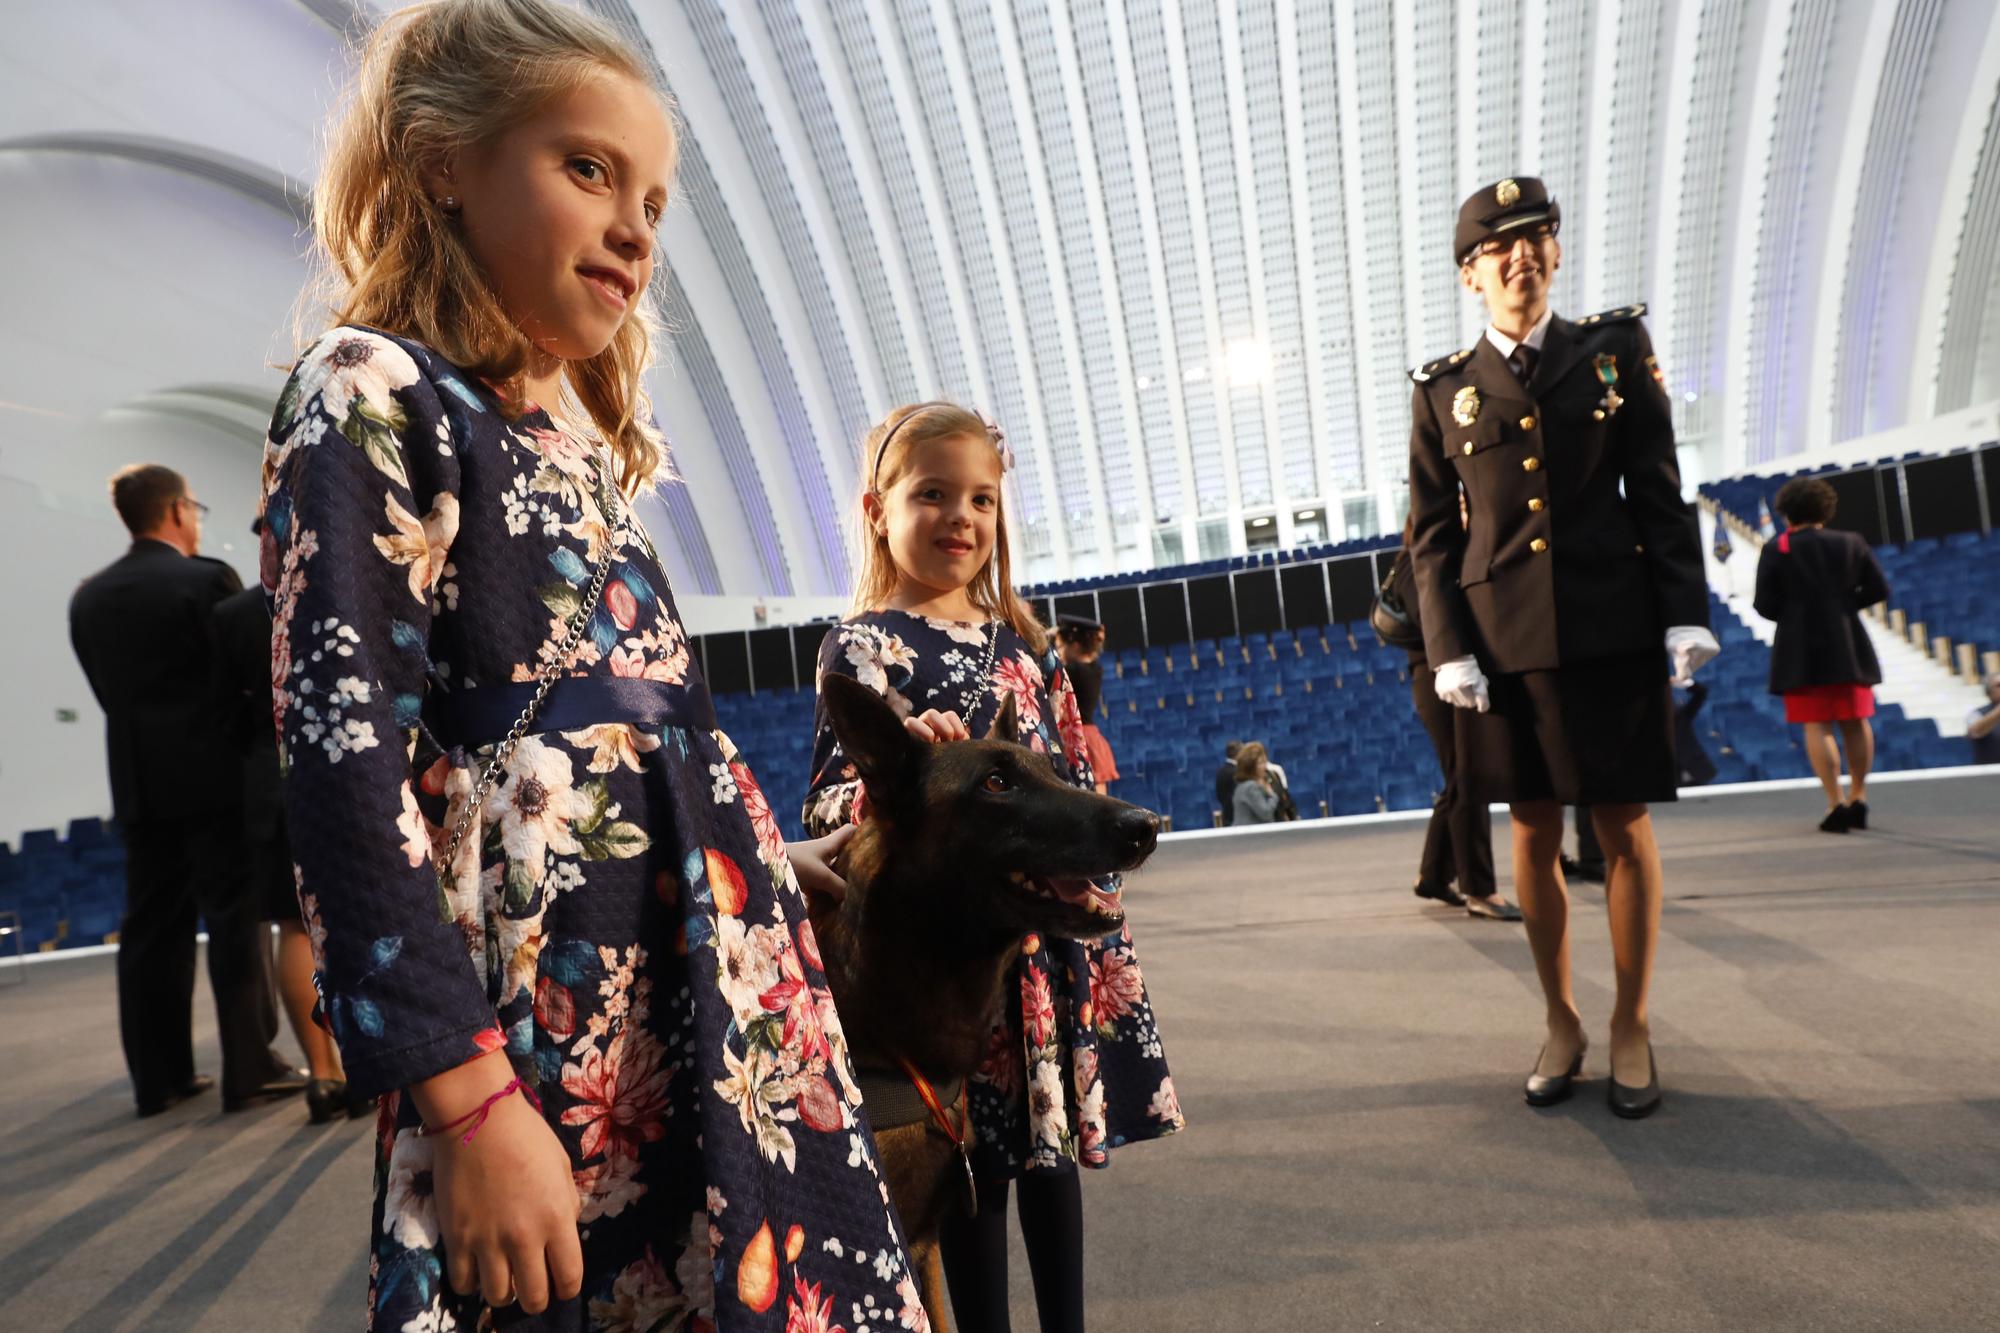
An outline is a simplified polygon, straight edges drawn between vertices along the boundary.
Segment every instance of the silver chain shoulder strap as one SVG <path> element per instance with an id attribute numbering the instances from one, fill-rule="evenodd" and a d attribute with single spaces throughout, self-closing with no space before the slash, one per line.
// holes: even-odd
<path id="1" fill-rule="evenodd" d="M 597 500 L 607 531 L 589 591 L 567 622 L 562 639 L 537 673 L 536 691 L 487 763 L 435 867 L 441 891 L 449 891 L 455 859 L 461 843 L 499 775 L 521 740 L 525 737 L 552 686 L 570 666 L 589 620 L 602 598 L 616 550 L 620 544 L 620 513 L 615 501 L 616 489 L 611 483 L 611 459 L 599 457 Z"/>
<path id="2" fill-rule="evenodd" d="M 969 683 L 969 688 L 960 695 L 960 718 L 969 728 L 972 722 L 973 712 L 982 700 L 990 685 L 991 676 L 994 668 L 1001 623 L 1000 618 L 996 614 L 988 624 L 982 664 L 978 672 Z"/>

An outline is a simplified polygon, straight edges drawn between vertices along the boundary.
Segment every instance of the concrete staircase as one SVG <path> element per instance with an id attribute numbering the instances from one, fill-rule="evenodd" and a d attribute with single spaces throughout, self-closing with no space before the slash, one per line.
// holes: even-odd
<path id="1" fill-rule="evenodd" d="M 1893 627 L 1878 606 L 1861 617 L 1881 664 L 1884 680 L 1874 689 L 1879 702 L 1899 704 L 1908 719 L 1933 721 L 1942 737 L 1964 736 L 1966 714 L 1975 698 L 1959 673 L 1948 668 Z M 1769 645 L 1775 637 L 1775 625 L 1752 608 L 1756 570 L 1764 539 L 1754 529 L 1705 498 L 1700 503 L 1700 519 L 1705 562 L 1710 586 L 1759 640 Z M 1733 546 L 1727 563 L 1716 560 L 1714 534 L 1717 523 L 1725 524 Z"/>

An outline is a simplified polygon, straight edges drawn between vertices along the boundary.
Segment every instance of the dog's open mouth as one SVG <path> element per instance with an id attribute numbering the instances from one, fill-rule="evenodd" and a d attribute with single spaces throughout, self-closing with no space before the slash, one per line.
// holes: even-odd
<path id="1" fill-rule="evenodd" d="M 1119 895 L 1106 891 L 1087 878 L 1028 875 L 1016 871 L 1012 879 L 1044 897 L 1073 906 L 1082 907 L 1110 920 L 1123 919 L 1123 911 Z"/>

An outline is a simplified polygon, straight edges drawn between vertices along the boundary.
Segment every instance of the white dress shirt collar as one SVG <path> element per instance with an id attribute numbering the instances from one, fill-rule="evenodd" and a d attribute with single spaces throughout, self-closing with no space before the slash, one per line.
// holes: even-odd
<path id="1" fill-rule="evenodd" d="M 1518 345 L 1525 345 L 1540 353 L 1553 316 L 1553 308 L 1549 307 L 1523 340 L 1518 342 L 1489 324 L 1485 336 L 1500 352 L 1503 358 L 1510 358 Z"/>

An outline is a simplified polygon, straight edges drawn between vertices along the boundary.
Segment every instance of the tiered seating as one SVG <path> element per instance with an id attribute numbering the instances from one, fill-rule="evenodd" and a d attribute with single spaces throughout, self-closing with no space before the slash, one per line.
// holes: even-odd
<path id="1" fill-rule="evenodd" d="M 0 911 L 18 912 L 24 936 L 23 952 L 43 951 L 60 947 L 99 944 L 117 933 L 124 903 L 123 848 L 114 835 L 95 818 L 72 821 L 66 842 L 53 830 L 31 830 L 23 834 L 18 852 L 0 845 Z M 13 955 L 13 940 L 0 945 L 0 954 Z"/>
<path id="2" fill-rule="evenodd" d="M 2000 557 L 2000 533 L 1984 536 L 1974 531 L 1940 538 L 1913 541 L 1902 546 L 1884 545 L 1875 549 L 1892 589 L 1889 607 L 1902 610 L 1910 623 L 1922 622 L 1929 637 L 1946 636 L 1955 644 L 1970 643 L 1982 652 L 2000 651 L 2000 607 L 1992 596 L 1994 561 Z"/>
<path id="3" fill-rule="evenodd" d="M 1122 775 L 1114 794 L 1170 816 L 1176 829 L 1209 828 L 1215 813 L 1213 782 L 1227 739 L 1261 740 L 1286 770 L 1295 799 L 1305 817 L 1423 808 L 1432 802 L 1441 778 L 1408 694 L 1405 653 L 1378 645 L 1364 623 L 1122 651 L 1108 658 L 1101 725 L 1117 752 Z M 1767 692 L 1769 651 L 1711 595 L 1711 618 L 1725 651 L 1700 673 L 1710 692 L 1697 726 L 1722 783 L 1809 776 L 1797 729 L 1784 723 L 1783 701 Z M 718 716 L 756 771 L 788 836 L 799 836 L 798 811 L 809 777 L 812 692 L 800 690 L 717 696 Z M 1962 742 L 1940 737 L 1929 723 L 1910 721 L 1896 705 L 1883 705 L 1876 718 L 1878 770 L 1931 767 L 1961 763 Z"/>
<path id="4" fill-rule="evenodd" d="M 1810 776 L 1811 771 L 1800 743 L 1800 729 L 1784 721 L 1784 700 L 1767 692 L 1770 650 L 1711 593 L 1709 613 L 1724 652 L 1698 673 L 1710 693 L 1696 724 L 1706 750 L 1716 764 L 1721 783 Z M 1874 722 L 1877 771 L 1947 766 L 1963 762 L 1963 742 L 1939 736 L 1931 723 L 1907 719 L 1897 704 L 1880 704 Z"/>
<path id="5" fill-rule="evenodd" d="M 815 697 L 812 687 L 795 690 L 768 690 L 755 693 L 718 694 L 713 698 L 720 726 L 731 738 L 751 768 L 788 840 L 803 837 L 800 811 L 811 777 L 812 733 Z"/>
<path id="6" fill-rule="evenodd" d="M 1407 693 L 1406 653 L 1378 645 L 1365 625 L 1201 641 L 1172 649 L 1123 650 L 1105 680 L 1104 716 L 1097 719 L 1118 753 L 1122 778 L 1117 795 L 1169 815 L 1177 829 L 1210 827 L 1215 810 L 1213 782 L 1227 740 L 1262 741 L 1284 770 L 1302 815 L 1347 814 L 1429 805 L 1441 778 Z"/>
<path id="7" fill-rule="evenodd" d="M 1401 544 L 1398 535 L 1388 535 L 1353 540 L 1335 544 L 1323 544 L 1282 551 L 1268 551 L 1249 555 L 1221 558 L 1136 572 L 1096 576 L 1024 586 L 1021 594 L 1033 598 L 1061 595 L 1135 583 L 1150 583 L 1200 577 L 1239 570 L 1261 568 L 1358 554 L 1381 549 L 1391 549 Z"/>

